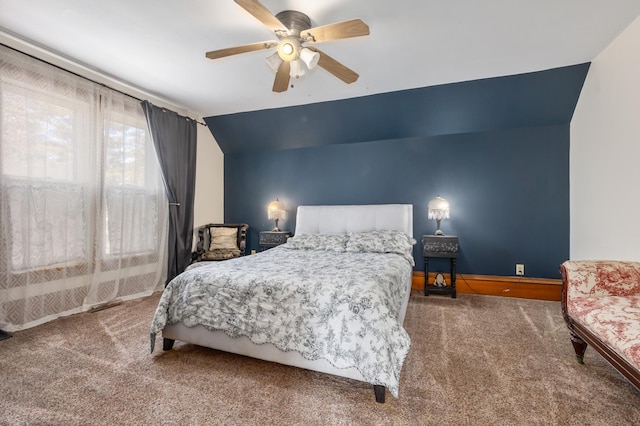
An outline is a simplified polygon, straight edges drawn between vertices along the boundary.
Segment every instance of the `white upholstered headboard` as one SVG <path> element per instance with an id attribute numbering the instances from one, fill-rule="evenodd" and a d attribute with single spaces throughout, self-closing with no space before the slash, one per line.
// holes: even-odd
<path id="1" fill-rule="evenodd" d="M 314 206 L 302 205 L 297 208 L 296 226 L 295 234 L 341 234 L 353 232 L 361 232 L 377 230 L 402 231 L 413 238 L 413 204 L 382 204 L 380 205 L 328 205 Z"/>

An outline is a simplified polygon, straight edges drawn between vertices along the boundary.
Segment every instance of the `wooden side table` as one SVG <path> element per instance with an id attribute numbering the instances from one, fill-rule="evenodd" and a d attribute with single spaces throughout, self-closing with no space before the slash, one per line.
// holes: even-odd
<path id="1" fill-rule="evenodd" d="M 291 232 L 287 231 L 260 231 L 259 234 L 259 244 L 260 252 L 277 246 L 286 243 L 287 239 L 291 236 Z"/>
<path id="2" fill-rule="evenodd" d="M 451 298 L 456 298 L 456 262 L 458 255 L 459 248 L 458 237 L 454 236 L 427 235 L 423 235 L 422 239 L 423 249 L 423 253 L 425 264 L 425 272 L 424 295 L 427 296 L 431 293 L 436 294 L 451 294 Z M 428 283 L 429 270 L 428 265 L 429 258 L 450 258 L 450 264 L 451 281 L 449 285 L 438 285 L 437 280 L 432 284 Z"/>

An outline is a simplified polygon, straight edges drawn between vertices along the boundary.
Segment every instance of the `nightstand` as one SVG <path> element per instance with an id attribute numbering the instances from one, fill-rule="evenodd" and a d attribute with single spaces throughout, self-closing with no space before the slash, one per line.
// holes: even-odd
<path id="1" fill-rule="evenodd" d="M 287 231 L 260 231 L 259 234 L 259 244 L 260 252 L 277 246 L 286 243 L 287 239 L 291 236 L 291 232 Z"/>
<path id="2" fill-rule="evenodd" d="M 426 297 L 430 293 L 437 294 L 451 294 L 451 298 L 456 298 L 456 262 L 459 250 L 458 237 L 454 236 L 434 235 L 423 235 L 422 239 L 423 249 L 423 253 L 425 264 L 425 274 L 424 293 Z M 451 281 L 449 285 L 444 285 L 440 286 L 437 282 L 444 277 L 440 274 L 432 285 L 428 283 L 429 270 L 428 265 L 429 258 L 450 258 L 450 264 Z"/>

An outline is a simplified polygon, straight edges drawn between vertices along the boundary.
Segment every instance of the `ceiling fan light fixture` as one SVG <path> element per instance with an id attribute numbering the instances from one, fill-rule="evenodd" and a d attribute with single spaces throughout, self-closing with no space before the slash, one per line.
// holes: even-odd
<path id="1" fill-rule="evenodd" d="M 278 52 L 274 52 L 274 53 L 266 58 L 267 63 L 271 69 L 275 72 L 277 72 L 279 68 L 283 61 L 280 57 Z"/>
<path id="2" fill-rule="evenodd" d="M 284 43 L 282 47 L 282 51 L 284 55 L 291 55 L 294 51 L 293 45 L 289 43 Z"/>
<path id="3" fill-rule="evenodd" d="M 320 58 L 320 54 L 311 50 L 307 48 L 303 48 L 300 52 L 300 59 L 302 59 L 309 69 L 312 69 L 317 65 Z"/>
<path id="4" fill-rule="evenodd" d="M 283 61 L 291 61 L 298 58 L 299 53 L 300 49 L 300 43 L 296 38 L 292 37 L 287 37 L 289 38 L 282 39 L 278 46 L 278 53 L 280 57 Z"/>
<path id="5" fill-rule="evenodd" d="M 303 62 L 299 59 L 295 59 L 290 62 L 290 77 L 297 78 L 302 77 L 305 73 L 305 67 Z"/>

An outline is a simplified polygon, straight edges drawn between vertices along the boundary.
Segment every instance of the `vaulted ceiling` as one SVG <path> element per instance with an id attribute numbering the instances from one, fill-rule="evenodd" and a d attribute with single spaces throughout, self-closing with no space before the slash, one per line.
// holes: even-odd
<path id="1" fill-rule="evenodd" d="M 272 32 L 231 0 L 113 0 L 98 2 L 79 0 L 0 0 L 0 41 L 11 45 L 25 41 L 96 70 L 202 116 L 211 116 L 343 99 L 462 81 L 549 69 L 591 61 L 640 14 L 640 2 L 636 0 L 540 0 L 398 0 L 392 1 L 352 0 L 348 1 L 262 0 L 262 4 L 273 13 L 291 9 L 307 13 L 314 27 L 359 17 L 370 26 L 370 36 L 320 43 L 318 48 L 361 75 L 355 83 L 348 85 L 318 67 L 293 82 L 293 87 L 283 93 L 272 93 L 274 73 L 264 60 L 272 51 L 252 52 L 212 61 L 204 57 L 208 51 L 274 39 Z"/>

